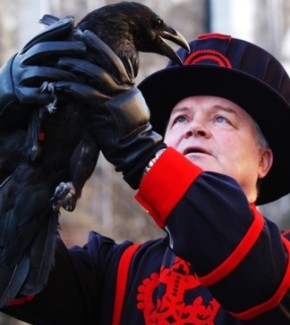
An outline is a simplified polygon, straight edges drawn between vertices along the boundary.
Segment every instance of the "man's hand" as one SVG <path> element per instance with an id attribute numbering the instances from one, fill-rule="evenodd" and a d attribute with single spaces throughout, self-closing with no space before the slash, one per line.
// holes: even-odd
<path id="1" fill-rule="evenodd" d="M 122 94 L 115 98 L 108 101 L 101 107 L 97 107 L 94 111 L 94 118 L 93 116 L 96 137 L 100 147 L 106 159 L 114 165 L 117 171 L 122 171 L 125 179 L 131 187 L 135 189 L 139 187 L 139 184 L 147 164 L 156 154 L 160 149 L 165 147 L 161 136 L 152 130 L 152 127 L 149 121 L 150 117 L 149 110 L 141 93 L 137 88 L 133 87 L 132 89 Z"/>
<path id="2" fill-rule="evenodd" d="M 56 61 L 61 57 L 82 57 L 86 52 L 86 47 L 83 42 L 73 40 L 72 35 L 74 25 L 74 21 L 72 17 L 67 17 L 55 23 L 35 37 L 17 54 L 10 58 L 0 71 L 0 113 L 1 125 L 7 123 L 17 125 L 17 121 L 21 123 L 22 119 L 29 113 L 22 106 L 32 107 L 34 105 L 45 105 L 52 101 L 52 94 L 48 92 L 42 92 L 41 89 L 43 82 L 50 81 L 64 80 L 77 82 L 78 78 L 74 74 L 56 67 Z"/>
<path id="3" fill-rule="evenodd" d="M 87 79 L 94 86 L 83 85 L 81 90 L 70 83 L 70 89 L 66 82 L 55 83 L 55 89 L 59 92 L 63 91 L 70 92 L 74 97 L 78 97 L 90 104 L 95 136 L 100 148 L 107 160 L 113 164 L 117 171 L 123 172 L 124 178 L 132 188 L 137 189 L 141 179 L 145 168 L 148 162 L 155 156 L 156 152 L 165 147 L 161 136 L 152 130 L 152 127 L 149 121 L 150 117 L 150 112 L 141 93 L 137 88 L 133 86 L 133 81 L 129 77 L 123 64 L 116 54 L 94 34 L 86 30 L 80 37 L 86 44 L 89 50 L 99 53 L 106 54 L 108 58 L 117 71 L 118 78 L 113 77 L 100 66 L 95 65 L 90 62 L 76 59 L 60 59 L 59 64 L 62 68 L 67 69 L 77 74 L 85 74 Z"/>

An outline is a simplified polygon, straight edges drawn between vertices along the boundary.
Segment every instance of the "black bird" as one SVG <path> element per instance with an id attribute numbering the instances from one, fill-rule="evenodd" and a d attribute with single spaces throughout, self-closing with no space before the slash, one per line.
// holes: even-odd
<path id="1" fill-rule="evenodd" d="M 108 5 L 91 12 L 87 15 L 79 22 L 78 26 L 82 31 L 89 30 L 98 35 L 104 42 L 110 46 L 113 50 L 122 60 L 131 78 L 137 77 L 139 65 L 138 51 L 157 53 L 167 57 L 181 64 L 182 62 L 174 50 L 163 41 L 163 38 L 171 41 L 189 50 L 187 43 L 183 36 L 164 22 L 158 15 L 146 6 L 135 2 L 121 2 L 116 4 Z M 110 65 L 106 68 L 110 69 Z"/>
<path id="2" fill-rule="evenodd" d="M 83 187 L 93 172 L 97 162 L 99 152 L 90 119 L 90 109 L 81 103 L 64 96 L 55 96 L 53 83 L 48 82 L 43 85 L 43 91 L 51 91 L 55 99 L 47 108 L 35 108 L 27 130 L 2 131 L 0 135 L 0 298 L 0 307 L 10 302 L 17 294 L 28 295 L 37 293 L 43 289 L 54 261 L 54 253 L 58 238 L 58 223 L 59 211 L 61 207 L 70 211 L 74 209 Z M 188 44 L 180 34 L 164 23 L 162 19 L 149 8 L 139 3 L 131 2 L 121 2 L 94 10 L 82 19 L 76 27 L 74 37 L 78 38 L 79 30 L 88 30 L 99 36 L 122 60 L 131 79 L 136 77 L 139 68 L 138 51 L 153 52 L 164 55 L 177 62 L 182 62 L 173 49 L 161 39 L 165 38 L 189 50 Z M 100 52 L 98 56 L 88 53 L 88 59 L 99 64 L 112 73 L 116 73 L 111 61 Z M 48 26 L 58 19 L 46 14 L 40 21 Z"/>

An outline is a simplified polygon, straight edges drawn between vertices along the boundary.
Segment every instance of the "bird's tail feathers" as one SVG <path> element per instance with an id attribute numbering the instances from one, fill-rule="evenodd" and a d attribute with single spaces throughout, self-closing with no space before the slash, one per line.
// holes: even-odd
<path id="1" fill-rule="evenodd" d="M 28 276 L 20 292 L 22 295 L 26 296 L 40 292 L 48 281 L 49 274 L 54 263 L 54 259 L 56 246 L 57 241 L 59 237 L 58 228 L 59 228 L 58 219 L 59 213 L 55 211 L 51 211 L 50 215 L 47 219 L 48 223 L 42 226 L 37 235 L 31 246 L 30 253 L 30 267 Z"/>
<path id="2" fill-rule="evenodd" d="M 20 290 L 27 277 L 29 270 L 30 263 L 28 256 L 24 256 L 20 262 L 14 268 L 8 267 L 1 266 L 0 270 L 0 308 L 2 308 L 10 303 L 16 297 Z"/>
<path id="3" fill-rule="evenodd" d="M 39 228 L 36 236 L 25 250 L 21 253 L 23 257 L 17 258 L 17 248 L 10 250 L 8 256 L 6 250 L 0 251 L 0 308 L 8 304 L 18 295 L 28 296 L 30 295 L 39 293 L 43 288 L 47 282 L 54 260 L 56 244 L 59 237 L 58 230 L 58 212 L 51 210 L 50 214 L 46 217 L 47 222 L 44 222 Z M 7 232 L 7 228 L 11 228 L 6 222 L 0 238 L 0 247 L 3 240 L 5 243 Z M 9 236 L 11 236 L 11 234 L 8 230 Z M 16 259 L 13 257 L 16 253 Z M 11 220 L 14 218 L 9 218 L 7 219 Z M 11 238 L 7 241 L 11 242 Z"/>

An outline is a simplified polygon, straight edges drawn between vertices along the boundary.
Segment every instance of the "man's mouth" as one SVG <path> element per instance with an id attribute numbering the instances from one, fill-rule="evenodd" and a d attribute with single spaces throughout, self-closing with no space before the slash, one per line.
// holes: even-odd
<path id="1" fill-rule="evenodd" d="M 195 147 L 189 147 L 184 150 L 183 153 L 184 156 L 191 154 L 203 154 L 210 155 L 210 153 L 208 151 L 201 147 L 193 146 Z"/>

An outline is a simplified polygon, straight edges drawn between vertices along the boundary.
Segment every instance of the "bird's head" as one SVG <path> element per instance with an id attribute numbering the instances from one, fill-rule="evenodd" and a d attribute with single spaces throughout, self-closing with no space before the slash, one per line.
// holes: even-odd
<path id="1" fill-rule="evenodd" d="M 150 52 L 159 54 L 167 57 L 178 64 L 182 64 L 181 60 L 174 49 L 163 39 L 168 40 L 180 46 L 189 51 L 190 51 L 189 45 L 183 35 L 170 26 L 165 23 L 163 19 L 150 8 L 140 3 L 132 2 L 120 2 L 119 5 L 121 11 L 127 19 L 131 33 L 134 37 L 134 42 L 137 50 L 143 52 Z"/>
<path id="2" fill-rule="evenodd" d="M 133 78 L 137 76 L 139 65 L 138 51 L 156 53 L 167 57 L 178 64 L 183 64 L 175 50 L 163 40 L 166 39 L 190 51 L 189 45 L 185 38 L 178 32 L 174 29 L 166 24 L 155 12 L 148 7 L 140 3 L 127 1 L 122 1 L 117 3 L 106 5 L 93 11 L 88 14 L 79 22 L 78 27 L 82 30 L 89 30 L 98 35 L 106 44 L 110 46 L 113 50 L 121 59 L 126 67 L 129 75 Z"/>

